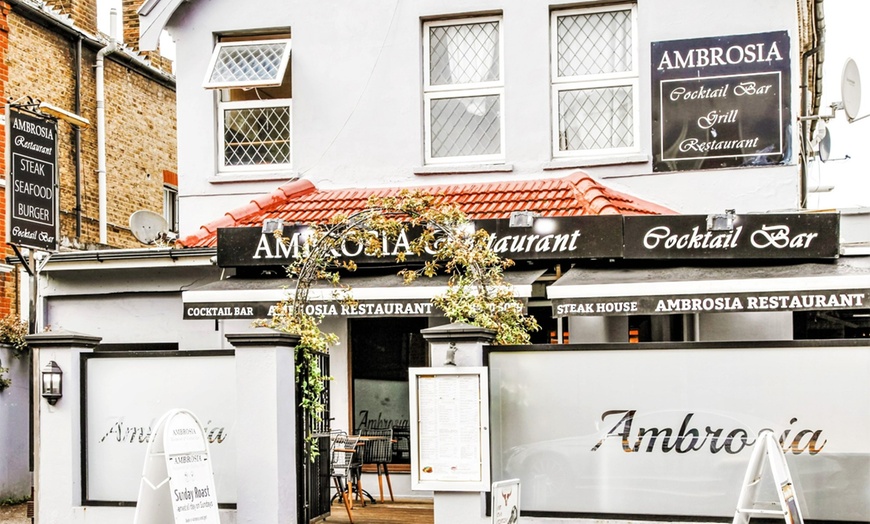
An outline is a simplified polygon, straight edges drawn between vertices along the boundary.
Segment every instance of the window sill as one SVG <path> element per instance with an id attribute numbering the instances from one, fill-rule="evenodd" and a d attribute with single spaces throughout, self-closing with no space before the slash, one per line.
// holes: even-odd
<path id="1" fill-rule="evenodd" d="M 276 181 L 276 180 L 287 181 L 294 180 L 298 178 L 292 171 L 285 171 L 281 172 L 242 172 L 236 173 L 218 174 L 209 178 L 208 182 L 214 184 L 245 182 Z"/>
<path id="2" fill-rule="evenodd" d="M 644 153 L 635 153 L 615 156 L 564 158 L 555 159 L 544 165 L 544 170 L 550 170 L 570 168 L 578 168 L 595 166 L 646 163 L 650 161 L 649 155 Z"/>
<path id="3" fill-rule="evenodd" d="M 494 172 L 509 172 L 513 171 L 513 164 L 455 164 L 453 165 L 430 165 L 418 167 L 414 169 L 414 175 L 451 174 L 489 173 Z"/>

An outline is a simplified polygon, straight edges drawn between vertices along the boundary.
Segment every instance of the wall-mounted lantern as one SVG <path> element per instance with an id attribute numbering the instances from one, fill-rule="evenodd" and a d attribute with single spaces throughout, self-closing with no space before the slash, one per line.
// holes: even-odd
<path id="1" fill-rule="evenodd" d="M 62 370 L 54 361 L 50 361 L 41 371 L 42 377 L 42 397 L 46 399 L 50 405 L 55 405 L 62 396 Z"/>

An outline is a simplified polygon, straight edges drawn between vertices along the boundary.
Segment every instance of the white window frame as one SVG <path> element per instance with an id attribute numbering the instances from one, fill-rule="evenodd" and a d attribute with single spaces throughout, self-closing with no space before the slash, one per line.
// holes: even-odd
<path id="1" fill-rule="evenodd" d="M 499 16 L 482 17 L 444 20 L 425 22 L 423 29 L 423 72 L 424 126 L 424 158 L 427 165 L 437 164 L 502 163 L 505 159 L 505 124 L 504 53 L 503 18 Z M 431 85 L 430 32 L 433 27 L 483 24 L 484 23 L 496 22 L 498 26 L 498 62 L 499 80 L 464 84 Z M 431 105 L 433 100 L 499 95 L 499 154 L 474 155 L 432 158 Z"/>
<path id="2" fill-rule="evenodd" d="M 281 85 L 287 68 L 289 64 L 291 53 L 291 39 L 271 39 L 269 40 L 232 41 L 218 42 L 213 51 L 206 71 L 206 75 L 203 83 L 203 87 L 210 89 L 245 88 L 262 87 L 276 87 Z M 219 82 L 211 82 L 209 81 L 222 50 L 226 47 L 242 47 L 247 45 L 252 46 L 262 45 L 265 43 L 282 43 L 286 45 L 281 57 L 281 63 L 274 79 L 252 80 L 243 80 Z"/>
<path id="3" fill-rule="evenodd" d="M 218 161 L 218 171 L 223 173 L 242 172 L 269 172 L 292 167 L 293 149 L 292 145 L 293 129 L 292 98 L 283 99 L 232 101 L 222 101 L 221 94 L 217 93 L 218 100 L 217 105 L 217 117 Z M 269 108 L 272 107 L 288 107 L 288 140 L 290 144 L 290 158 L 288 163 L 279 164 L 275 163 L 258 165 L 254 164 L 249 164 L 234 166 L 226 165 L 225 148 L 225 121 L 224 112 L 228 110 Z"/>
<path id="4" fill-rule="evenodd" d="M 551 129 L 552 153 L 554 159 L 564 158 L 587 159 L 624 156 L 641 152 L 640 119 L 638 35 L 637 18 L 637 5 L 632 3 L 552 11 L 550 24 L 551 42 Z M 558 21 L 560 17 L 579 15 L 585 15 L 612 11 L 630 11 L 632 47 L 631 52 L 632 70 L 623 72 L 560 77 L 558 71 Z M 559 150 L 560 138 L 560 124 L 559 97 L 561 92 L 578 90 L 629 87 L 632 91 L 632 140 L 634 145 L 629 147 L 606 148 L 577 151 L 563 151 Z"/>
<path id="5" fill-rule="evenodd" d="M 179 209 L 178 190 L 177 186 L 164 183 L 163 189 L 164 193 L 164 206 L 163 215 L 167 222 L 168 227 L 171 232 L 178 232 L 179 222 Z"/>

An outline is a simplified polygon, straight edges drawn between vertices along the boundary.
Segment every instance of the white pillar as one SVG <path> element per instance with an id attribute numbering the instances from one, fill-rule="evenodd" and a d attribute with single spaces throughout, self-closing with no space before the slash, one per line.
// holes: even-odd
<path id="1" fill-rule="evenodd" d="M 445 365 L 468 366 L 483 366 L 483 346 L 492 342 L 495 338 L 496 331 L 462 323 L 454 323 L 420 330 L 423 336 L 430 344 L 430 365 L 437 367 Z M 434 494 L 434 524 L 485 524 L 489 521 L 485 513 L 485 493 L 437 491 Z"/>
<path id="2" fill-rule="evenodd" d="M 34 388 L 35 422 L 34 433 L 35 514 L 36 522 L 74 522 L 73 508 L 81 506 L 82 492 L 81 455 L 82 451 L 81 432 L 81 397 L 80 354 L 92 352 L 102 338 L 69 332 L 48 332 L 26 336 L 26 340 L 34 353 Z M 55 362 L 62 371 L 62 396 L 53 407 L 41 396 L 41 370 L 51 361 Z"/>
<path id="3" fill-rule="evenodd" d="M 248 334 L 230 334 L 225 337 L 235 348 L 237 403 L 236 430 L 236 455 L 237 511 L 236 520 L 237 524 L 296 524 L 297 496 L 295 368 L 294 350 L 299 340 L 299 336 L 273 332 Z"/>

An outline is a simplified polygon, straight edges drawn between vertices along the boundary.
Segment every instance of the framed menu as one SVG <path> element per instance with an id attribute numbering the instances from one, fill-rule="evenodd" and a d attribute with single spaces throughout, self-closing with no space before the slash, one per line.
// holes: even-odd
<path id="1" fill-rule="evenodd" d="M 411 488 L 415 490 L 448 491 L 487 491 L 490 486 L 489 422 L 488 401 L 488 376 L 486 367 L 409 368 L 411 431 Z"/>

